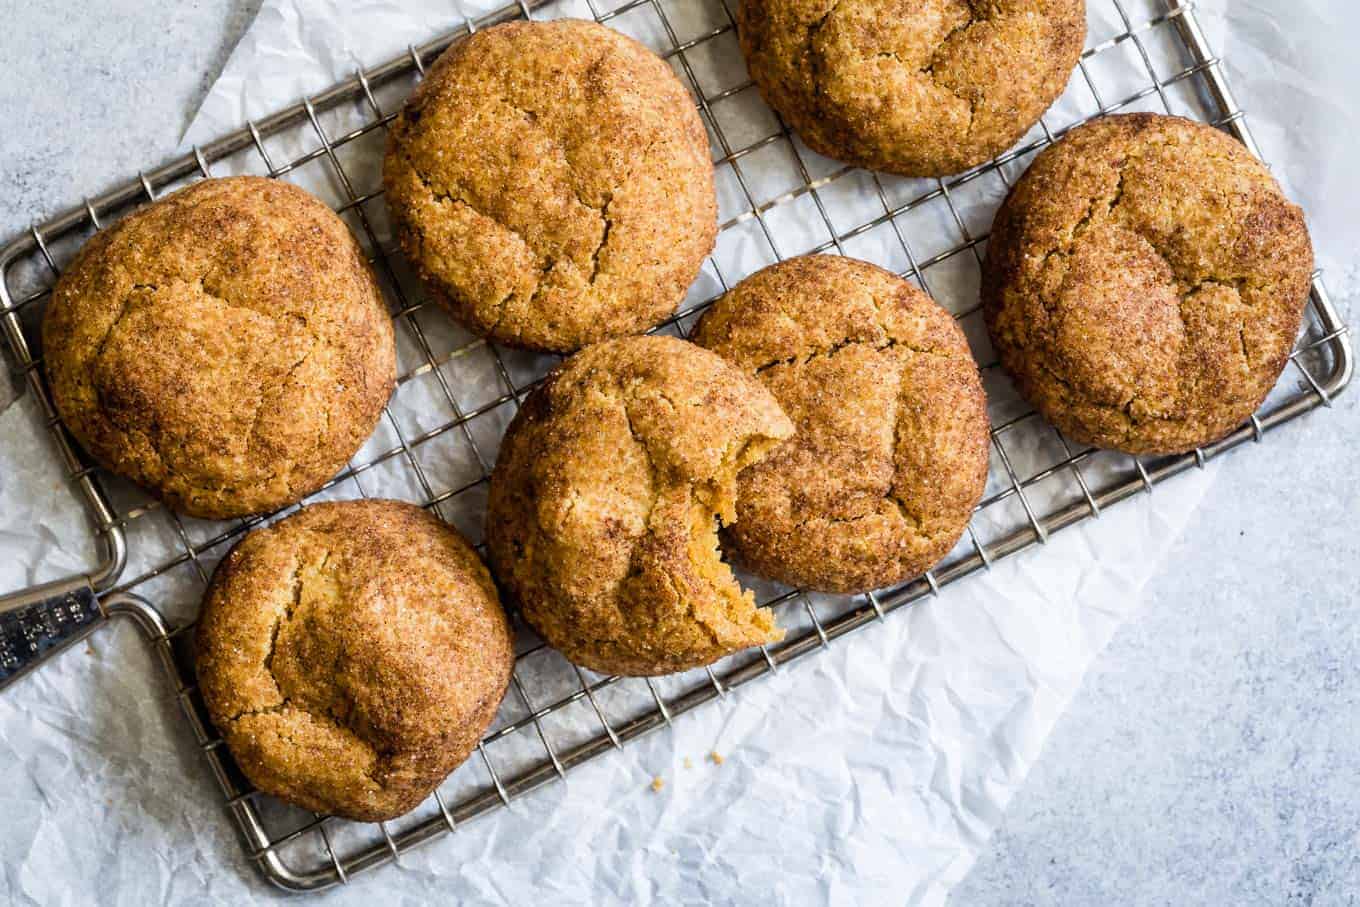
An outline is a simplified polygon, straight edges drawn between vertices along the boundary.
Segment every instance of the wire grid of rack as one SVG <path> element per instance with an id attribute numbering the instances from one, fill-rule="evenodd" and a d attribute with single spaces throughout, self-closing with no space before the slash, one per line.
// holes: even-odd
<path id="1" fill-rule="evenodd" d="M 702 310 L 747 271 L 753 241 L 770 261 L 805 252 L 856 254 L 887 264 L 933 293 L 961 320 L 978 356 L 991 401 L 993 456 L 988 488 L 960 545 L 934 570 L 901 587 L 839 599 L 757 584 L 760 601 L 775 608 L 790 633 L 783 643 L 733 657 L 705 670 L 656 681 L 605 677 L 569 665 L 521 626 L 512 692 L 474 758 L 402 825 L 360 825 L 291 810 L 253 790 L 236 769 L 201 707 L 187 651 L 192 619 L 172 621 L 148 601 L 157 580 L 183 570 L 200 592 L 215 561 L 241 534 L 270 517 L 209 524 L 179 518 L 85 462 L 59 421 L 43 383 L 35 326 L 62 263 L 90 231 L 184 181 L 213 176 L 213 167 L 233 160 L 277 178 L 291 178 L 310 165 L 321 166 L 337 190 L 334 206 L 357 231 L 380 274 L 409 353 L 396 393 L 419 383 L 443 409 L 437 424 L 411 425 L 389 404 L 379 434 L 319 496 L 365 496 L 382 469 L 407 479 L 407 495 L 479 538 L 480 503 L 499 432 L 552 360 L 523 358 L 466 336 L 443 337 L 383 231 L 380 186 L 345 163 L 345 147 L 383 134 L 400 99 L 436 55 L 468 32 L 507 20 L 543 16 L 548 3 L 522 0 L 476 20 L 150 171 L 25 233 L 0 250 L 0 322 L 14 358 L 43 410 L 57 452 L 90 513 L 105 556 L 78 584 L 99 596 L 104 616 L 131 617 L 151 640 L 252 857 L 270 880 L 289 889 L 317 889 L 351 879 L 514 799 L 702 704 L 825 646 L 1061 530 L 1235 447 L 1332 400 L 1349 382 L 1353 362 L 1347 332 L 1317 279 L 1288 377 L 1251 421 L 1223 440 L 1186 456 L 1150 461 L 1072 446 L 1009 393 L 981 330 L 975 287 L 991 211 L 1032 155 L 1073 126 L 1103 112 L 1144 109 L 1198 116 L 1257 148 L 1188 2 L 1161 0 L 1103 0 L 1105 34 L 1093 33 L 1068 92 L 1088 92 L 1086 109 L 1056 106 L 1029 137 L 995 161 L 943 181 L 893 180 L 813 156 L 770 113 L 767 133 L 741 140 L 722 107 L 745 97 L 747 121 L 758 102 L 733 42 L 732 0 L 628 0 L 607 8 L 588 0 L 590 16 L 626 31 L 629 16 L 649 15 L 646 39 L 689 84 L 714 143 L 714 162 L 727 198 L 718 246 L 695 290 L 661 330 L 684 335 Z M 476 356 L 494 376 L 495 392 L 477 401 L 460 400 L 460 385 L 450 366 Z M 453 437 L 473 459 L 465 481 L 450 480 L 424 451 Z M 763 152 L 781 152 L 790 184 L 764 188 Z M 739 77 L 715 89 L 704 65 L 735 56 Z M 269 140 L 285 135 L 306 136 L 311 146 L 281 158 Z M 744 242 L 746 267 L 722 264 L 725 241 Z M 150 521 L 160 521 L 163 536 L 143 545 L 135 536 Z M 354 125 L 328 130 L 327 114 L 345 107 Z M 46 587 L 6 597 L 9 604 L 43 599 Z M 974 207 L 961 201 L 973 188 L 991 182 Z M 928 230 L 912 220 L 926 211 L 938 218 Z M 876 235 L 883 243 L 861 249 L 856 242 Z M 129 551 L 149 547 L 131 569 Z"/>

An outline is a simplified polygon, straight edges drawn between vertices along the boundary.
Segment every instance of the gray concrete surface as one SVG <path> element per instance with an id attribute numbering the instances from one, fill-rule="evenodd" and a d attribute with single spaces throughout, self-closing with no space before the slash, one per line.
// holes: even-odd
<path id="1" fill-rule="evenodd" d="M 1360 394 L 1353 389 L 1332 412 L 1318 414 L 1227 463 L 1217 485 L 1149 590 L 1144 611 L 1119 632 L 1063 718 L 985 855 L 953 896 L 952 904 L 1243 904 L 1360 904 L 1360 606 L 1356 530 L 1360 507 L 1355 432 L 1360 426 Z"/>
<path id="2" fill-rule="evenodd" d="M 1121 631 L 1071 706 L 994 841 L 952 900 L 956 904 L 1345 904 L 1360 900 L 1360 601 L 1360 542 L 1360 459 L 1352 443 L 1360 427 L 1359 388 L 1326 411 L 1271 437 L 1265 445 L 1231 456 L 1213 493 L 1149 590 L 1145 610 Z M 0 86 L 5 128 L 0 133 L 0 234 L 8 235 L 70 200 L 169 152 L 259 3 L 216 0 L 161 5 L 112 0 L 89 4 L 17 3 L 0 1 L 0 57 L 8 71 Z M 1339 105 L 1355 121 L 1352 32 L 1338 27 L 1334 45 L 1317 47 L 1281 42 L 1300 67 L 1325 68 L 1338 79 Z M 1233 15 L 1258 17 L 1267 29 L 1294 3 L 1260 1 L 1229 4 Z M 1360 259 L 1354 244 L 1319 236 L 1319 252 L 1333 267 Z M 1343 8 L 1336 1 L 1312 0 L 1298 5 L 1324 17 Z M 1354 198 L 1311 198 L 1310 204 L 1352 207 Z M 1350 279 L 1340 301 L 1349 314 L 1355 308 Z M 1247 85 L 1247 107 L 1271 89 Z"/>

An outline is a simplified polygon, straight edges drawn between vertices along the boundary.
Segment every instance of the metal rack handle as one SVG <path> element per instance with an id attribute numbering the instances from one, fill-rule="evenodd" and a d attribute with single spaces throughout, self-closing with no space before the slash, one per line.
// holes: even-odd
<path id="1" fill-rule="evenodd" d="M 87 635 L 107 620 L 89 576 L 76 576 L 42 584 L 0 598 L 0 691 Z"/>

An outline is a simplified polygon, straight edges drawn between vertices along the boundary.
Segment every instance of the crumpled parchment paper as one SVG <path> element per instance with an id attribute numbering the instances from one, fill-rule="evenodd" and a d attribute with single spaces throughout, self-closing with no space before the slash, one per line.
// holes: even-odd
<path id="1" fill-rule="evenodd" d="M 750 902 L 939 904 L 972 864 L 1092 660 L 1138 603 L 1140 591 L 1213 482 L 1213 465 L 1107 511 L 1099 520 L 1058 534 L 1042 547 L 1006 561 L 815 656 L 678 719 L 674 727 L 609 754 L 550 786 L 323 898 L 329 903 L 416 903 L 435 898 L 490 903 Z M 0 697 L 0 746 L 11 768 L 1 794 L 0 860 L 9 897 L 49 904 L 206 902 L 253 903 L 278 897 L 254 872 L 162 677 L 132 627 L 101 632 Z M 496 5 L 431 0 L 268 0 L 189 129 L 185 143 L 202 142 L 393 54 Z M 85 517 L 68 490 L 30 400 L 0 415 L 0 590 L 84 569 L 96 559 Z M 1290 139 L 1287 120 L 1258 110 L 1252 120 L 1269 151 L 1288 149 L 1288 172 L 1307 164 L 1308 142 Z M 196 605 L 192 587 L 168 580 L 155 591 L 166 610 L 186 618 Z M 1230 35 L 1257 67 L 1268 68 L 1271 35 Z M 754 243 L 739 244 L 723 264 L 738 277 L 764 263 Z M 1109 0 L 1092 0 L 1092 34 L 1118 29 Z M 1221 49 L 1227 0 L 1216 0 L 1202 14 Z M 415 389 L 403 402 L 418 429 L 422 406 L 439 404 L 431 389 Z M 680 19 L 701 26 L 708 4 L 670 0 Z M 1322 91 L 1297 72 L 1280 74 L 1303 98 Z M 372 476 L 366 493 L 403 494 L 398 480 Z M 376 172 L 377 143 L 344 164 Z M 333 179 L 299 174 L 298 181 L 322 194 L 336 191 Z M 470 372 L 454 385 L 473 399 L 487 392 Z M 753 159 L 746 172 L 759 185 L 763 167 Z"/>

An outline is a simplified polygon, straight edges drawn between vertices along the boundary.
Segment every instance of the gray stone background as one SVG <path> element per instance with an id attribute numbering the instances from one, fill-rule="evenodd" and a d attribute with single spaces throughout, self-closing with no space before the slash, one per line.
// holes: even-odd
<path id="1" fill-rule="evenodd" d="M 954 893 L 954 904 L 1360 904 L 1360 560 L 1360 456 L 1352 444 L 1360 425 L 1360 389 L 1353 389 L 1330 411 L 1313 415 L 1226 461 L 1218 483 L 1148 590 L 1143 612 L 1124 627 L 1089 676 L 976 869 Z M 260 0 L 160 3 L 120 0 L 78 4 L 0 1 L 0 189 L 0 235 L 7 236 L 85 194 L 168 155 L 258 7 Z M 1288 68 L 1333 84 L 1337 95 L 1325 104 L 1301 104 L 1284 79 L 1257 79 L 1250 69 L 1231 71 L 1244 106 L 1289 108 L 1285 122 L 1328 145 L 1344 168 L 1359 162 L 1351 146 L 1360 130 L 1360 53 L 1353 0 L 1222 0 L 1211 5 L 1252 33 L 1267 36 Z M 1353 194 L 1308 183 L 1309 173 L 1289 172 L 1313 221 L 1320 261 L 1330 268 L 1342 313 L 1354 318 L 1360 220 Z M 13 393 L 0 378 L 0 409 Z M 1305 38 L 1289 26 L 1307 22 Z M 1271 157 L 1270 136 L 1257 135 Z"/>

